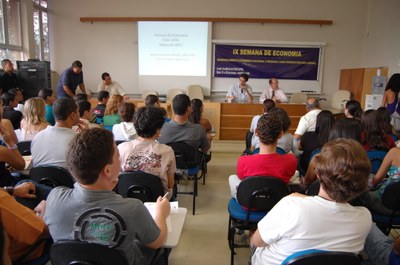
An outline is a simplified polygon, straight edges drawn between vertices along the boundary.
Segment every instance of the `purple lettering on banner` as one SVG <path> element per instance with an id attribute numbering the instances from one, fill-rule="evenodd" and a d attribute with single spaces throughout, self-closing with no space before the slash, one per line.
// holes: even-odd
<path id="1" fill-rule="evenodd" d="M 252 46 L 230 45 L 215 44 L 214 69 L 214 77 L 236 77 L 242 73 L 247 73 L 252 78 L 257 78 L 264 79 L 274 77 L 280 79 L 303 80 L 318 80 L 318 75 L 320 48 L 278 47 Z"/>

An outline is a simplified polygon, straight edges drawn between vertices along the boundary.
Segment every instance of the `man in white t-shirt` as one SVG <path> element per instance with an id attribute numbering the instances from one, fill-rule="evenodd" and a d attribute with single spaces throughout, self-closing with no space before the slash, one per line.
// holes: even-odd
<path id="1" fill-rule="evenodd" d="M 306 105 L 307 113 L 303 116 L 301 117 L 296 130 L 293 136 L 295 140 L 299 140 L 304 133 L 310 131 L 315 131 L 316 121 L 317 116 L 321 111 L 318 99 L 312 97 L 307 100 Z"/>
<path id="2" fill-rule="evenodd" d="M 264 90 L 260 96 L 260 100 L 261 104 L 266 99 L 271 99 L 275 101 L 277 103 L 287 103 L 288 101 L 288 99 L 286 95 L 282 89 L 280 88 L 279 87 L 279 82 L 277 78 L 273 78 L 269 79 L 269 87 L 264 89 Z"/>
<path id="3" fill-rule="evenodd" d="M 98 91 L 104 91 L 104 90 L 109 92 L 111 98 L 114 95 L 119 95 L 124 96 L 125 101 L 126 100 L 130 98 L 126 95 L 126 94 L 125 90 L 122 87 L 118 82 L 112 80 L 110 74 L 106 72 L 105 72 L 101 75 L 102 81 L 102 82 L 98 87 Z"/>
<path id="4" fill-rule="evenodd" d="M 311 249 L 357 253 L 363 250 L 364 243 L 372 224 L 370 212 L 364 207 L 354 207 L 347 202 L 368 190 L 368 180 L 370 165 L 367 155 L 362 147 L 358 142 L 348 139 L 339 139 L 328 143 L 322 148 L 320 155 L 316 156 L 316 172 L 321 184 L 318 196 L 307 196 L 299 194 L 293 194 L 286 197 L 276 204 L 272 210 L 258 223 L 258 229 L 251 238 L 251 244 L 257 247 L 252 259 L 252 265 L 278 265 L 290 255 L 300 251 Z"/>

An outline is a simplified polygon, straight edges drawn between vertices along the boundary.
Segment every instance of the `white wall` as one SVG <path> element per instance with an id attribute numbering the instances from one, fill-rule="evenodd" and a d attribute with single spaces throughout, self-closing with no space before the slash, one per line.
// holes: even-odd
<path id="1" fill-rule="evenodd" d="M 235 40 L 318 42 L 326 42 L 323 75 L 322 91 L 329 97 L 338 89 L 340 69 L 344 68 L 389 65 L 391 69 L 396 67 L 398 61 L 388 62 L 394 52 L 398 52 L 399 41 L 394 37 L 389 39 L 398 42 L 387 45 L 383 39 L 376 43 L 371 37 L 383 22 L 387 31 L 384 35 L 385 39 L 391 36 L 390 32 L 400 32 L 394 25 L 399 25 L 396 11 L 400 10 L 398 0 L 373 0 L 371 5 L 379 5 L 379 10 L 372 12 L 370 22 L 370 38 L 365 38 L 368 4 L 367 0 L 305 0 L 301 1 L 285 0 L 278 1 L 266 0 L 256 0 L 245 2 L 237 0 L 201 1 L 173 0 L 166 1 L 156 0 L 141 1 L 135 0 L 116 0 L 112 1 L 100 0 L 82 0 L 51 1 L 51 61 L 52 69 L 58 72 L 62 71 L 77 59 L 82 60 L 86 86 L 94 90 L 100 81 L 100 73 L 107 71 L 131 93 L 138 93 L 136 23 L 130 22 L 107 22 L 81 23 L 78 18 L 99 16 L 112 17 L 136 16 L 189 17 L 236 17 L 310 19 L 334 20 L 332 26 L 275 24 L 253 24 L 213 23 L 213 39 Z M 383 48 L 389 51 L 386 59 L 378 56 Z M 386 21 L 382 22 L 379 16 L 384 12 Z M 370 59 L 371 49 L 376 50 Z"/>

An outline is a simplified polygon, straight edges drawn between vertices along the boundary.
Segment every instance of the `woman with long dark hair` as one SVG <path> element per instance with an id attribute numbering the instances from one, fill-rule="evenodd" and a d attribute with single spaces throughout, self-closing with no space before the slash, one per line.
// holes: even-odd
<path id="1" fill-rule="evenodd" d="M 371 110 L 373 109 L 365 111 L 362 115 L 361 118 L 362 135 L 361 136 L 362 140 L 362 144 L 365 150 L 367 151 L 375 149 L 376 150 L 388 150 L 395 146 L 394 142 L 390 135 L 386 133 L 382 126 L 383 121 L 381 116 L 377 110 Z"/>
<path id="2" fill-rule="evenodd" d="M 209 120 L 207 119 L 202 118 L 202 114 L 204 110 L 203 102 L 199 99 L 192 99 L 191 102 L 192 112 L 190 116 L 189 115 L 189 119 L 192 123 L 201 124 L 204 129 L 206 133 L 210 133 L 212 130 L 212 126 Z"/>
<path id="3" fill-rule="evenodd" d="M 314 132 L 306 132 L 302 137 L 299 144 L 298 149 L 304 151 L 300 159 L 300 165 L 303 170 L 307 170 L 310 159 L 311 154 L 314 150 L 322 147 L 328 140 L 330 131 L 333 125 L 335 120 L 333 114 L 328 110 L 323 110 L 317 115 L 316 124 L 316 128 Z"/>

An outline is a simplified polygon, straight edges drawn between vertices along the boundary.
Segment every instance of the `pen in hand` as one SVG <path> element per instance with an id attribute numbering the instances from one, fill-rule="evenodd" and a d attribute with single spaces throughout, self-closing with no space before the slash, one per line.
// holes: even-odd
<path id="1" fill-rule="evenodd" d="M 167 199 L 167 197 L 169 194 L 169 192 L 166 192 L 164 196 L 163 195 L 162 199 Z"/>

